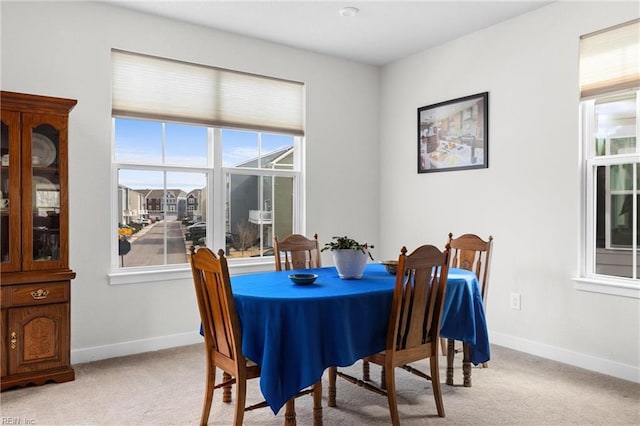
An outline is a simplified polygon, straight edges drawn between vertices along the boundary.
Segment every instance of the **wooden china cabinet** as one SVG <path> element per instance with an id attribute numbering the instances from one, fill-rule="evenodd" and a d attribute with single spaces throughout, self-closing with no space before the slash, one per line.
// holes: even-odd
<path id="1" fill-rule="evenodd" d="M 67 142 L 68 114 L 78 101 L 74 100 L 1 91 L 0 96 L 1 115 L 0 172 L 0 295 L 1 315 L 0 330 L 1 352 L 1 389 L 32 384 L 43 384 L 49 381 L 62 382 L 75 379 L 70 363 L 70 282 L 75 276 L 68 263 L 68 146 Z"/>

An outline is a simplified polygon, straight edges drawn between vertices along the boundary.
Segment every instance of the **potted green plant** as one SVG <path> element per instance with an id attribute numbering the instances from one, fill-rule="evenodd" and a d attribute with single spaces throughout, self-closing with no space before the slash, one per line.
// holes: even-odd
<path id="1" fill-rule="evenodd" d="M 375 247 L 367 243 L 362 244 L 346 236 L 341 237 L 333 237 L 331 242 L 325 244 L 321 251 L 331 250 L 333 256 L 334 262 L 340 278 L 345 279 L 357 279 L 361 278 L 368 258 L 373 259 L 369 249 Z"/>

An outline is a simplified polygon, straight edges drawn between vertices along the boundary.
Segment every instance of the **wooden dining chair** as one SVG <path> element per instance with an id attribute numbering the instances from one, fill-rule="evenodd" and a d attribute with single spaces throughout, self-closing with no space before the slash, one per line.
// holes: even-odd
<path id="1" fill-rule="evenodd" d="M 459 237 L 454 239 L 452 233 L 449 233 L 448 245 L 451 247 L 450 262 L 450 267 L 468 270 L 474 272 L 478 280 L 481 292 L 483 304 L 486 309 L 486 304 L 489 282 L 489 276 L 491 260 L 491 255 L 493 243 L 493 237 L 489 236 L 487 241 L 474 234 L 464 234 Z M 456 353 L 463 353 L 463 376 L 464 386 L 470 386 L 470 369 L 471 367 L 469 349 L 468 343 L 463 343 L 461 347 L 456 347 L 456 341 L 449 339 L 445 345 L 444 337 L 441 341 L 443 354 L 447 355 L 447 384 L 453 385 L 453 364 Z M 487 363 L 483 363 L 483 367 L 487 368 Z"/>
<path id="2" fill-rule="evenodd" d="M 386 339 L 386 347 L 384 351 L 365 357 L 364 360 L 383 367 L 384 388 L 355 378 L 339 371 L 334 367 L 329 368 L 329 406 L 336 406 L 336 377 L 339 376 L 366 389 L 387 396 L 390 413 L 393 425 L 399 425 L 395 379 L 395 367 L 401 367 L 431 381 L 438 416 L 445 417 L 445 412 L 439 380 L 439 337 L 442 309 L 447 282 L 449 254 L 448 247 L 443 252 L 431 245 L 423 245 L 414 250 L 411 254 L 407 255 L 407 250 L 404 246 L 399 257 L 392 305 Z M 423 359 L 429 359 L 430 367 L 430 376 L 406 364 Z"/>
<path id="3" fill-rule="evenodd" d="M 219 250 L 217 258 L 210 249 L 203 247 L 196 250 L 192 246 L 190 259 L 197 301 L 201 319 L 206 351 L 206 388 L 200 424 L 206 426 L 210 413 L 214 390 L 223 387 L 223 402 L 231 402 L 231 385 L 236 384 L 236 400 L 233 425 L 239 426 L 243 424 L 244 412 L 268 406 L 265 401 L 246 407 L 247 380 L 260 377 L 260 367 L 243 355 L 241 345 L 241 330 L 235 308 L 226 258 L 223 250 Z M 314 424 L 318 423 L 317 415 L 321 425 L 321 386 L 317 384 L 311 389 L 301 391 L 285 405 L 285 424 L 296 424 L 294 398 L 314 392 Z M 223 371 L 222 383 L 215 385 L 216 367 Z"/>
<path id="4" fill-rule="evenodd" d="M 275 235 L 273 241 L 275 260 L 275 267 L 277 271 L 285 270 L 318 268 L 321 267 L 321 262 L 318 238 L 317 234 L 314 234 L 313 238 L 309 239 L 300 234 L 291 234 L 280 241 Z"/>

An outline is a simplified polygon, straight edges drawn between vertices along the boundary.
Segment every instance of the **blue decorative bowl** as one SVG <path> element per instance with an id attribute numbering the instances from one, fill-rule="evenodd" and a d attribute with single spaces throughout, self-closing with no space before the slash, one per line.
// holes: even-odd
<path id="1" fill-rule="evenodd" d="M 318 276 L 317 274 L 305 273 L 295 273 L 297 274 L 293 274 L 289 275 L 289 279 L 295 284 L 300 285 L 307 285 L 311 284 L 316 280 Z"/>
<path id="2" fill-rule="evenodd" d="M 393 275 L 396 275 L 397 270 L 398 262 L 397 260 L 391 260 L 387 261 L 383 261 L 379 263 L 383 264 L 387 272 Z"/>

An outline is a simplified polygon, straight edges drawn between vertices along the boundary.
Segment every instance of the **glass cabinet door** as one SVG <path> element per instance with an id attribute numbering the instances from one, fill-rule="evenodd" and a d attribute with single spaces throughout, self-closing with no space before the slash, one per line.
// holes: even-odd
<path id="1" fill-rule="evenodd" d="M 66 163 L 59 160 L 66 157 L 66 152 L 62 153 L 61 150 L 66 150 L 66 131 L 65 122 L 56 118 L 33 114 L 25 114 L 23 120 L 23 157 L 22 163 L 23 183 L 23 219 L 26 239 L 23 243 L 25 269 L 45 269 L 64 266 L 66 262 L 66 247 L 61 247 L 61 242 L 66 240 L 66 229 L 61 225 L 67 222 L 60 217 L 66 217 L 66 208 L 62 211 L 62 200 L 66 200 L 66 184 L 60 176 L 66 176 Z M 28 187 L 31 191 L 24 191 Z"/>
<path id="2" fill-rule="evenodd" d="M 2 111 L 1 120 L 0 145 L 0 240 L 0 271 L 5 272 L 20 271 L 20 244 L 21 240 L 20 221 L 20 137 L 19 112 Z"/>

